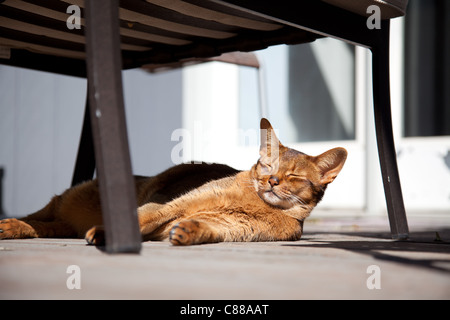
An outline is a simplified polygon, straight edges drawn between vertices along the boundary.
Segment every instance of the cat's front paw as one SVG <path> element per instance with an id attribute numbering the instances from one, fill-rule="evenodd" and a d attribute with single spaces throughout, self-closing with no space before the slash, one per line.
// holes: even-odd
<path id="1" fill-rule="evenodd" d="M 101 246 L 105 245 L 105 234 L 104 227 L 102 226 L 94 226 L 86 232 L 85 237 L 85 239 L 89 245 Z"/>
<path id="2" fill-rule="evenodd" d="M 170 242 L 174 245 L 191 245 L 199 242 L 198 236 L 200 228 L 199 222 L 195 220 L 185 220 L 180 222 L 173 227 L 170 232 Z"/>
<path id="3" fill-rule="evenodd" d="M 0 220 L 0 239 L 16 239 L 34 237 L 36 236 L 34 231 L 31 226 L 24 222 L 14 218 Z"/>

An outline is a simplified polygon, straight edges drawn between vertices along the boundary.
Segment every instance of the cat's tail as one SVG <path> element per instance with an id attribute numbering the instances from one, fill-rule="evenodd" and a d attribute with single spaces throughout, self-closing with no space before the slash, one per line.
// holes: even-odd
<path id="1" fill-rule="evenodd" d="M 27 221 L 43 221 L 47 222 L 49 221 L 53 221 L 55 217 L 55 214 L 59 206 L 61 196 L 54 196 L 47 205 L 43 208 L 23 218 L 19 219 L 26 222 Z"/>

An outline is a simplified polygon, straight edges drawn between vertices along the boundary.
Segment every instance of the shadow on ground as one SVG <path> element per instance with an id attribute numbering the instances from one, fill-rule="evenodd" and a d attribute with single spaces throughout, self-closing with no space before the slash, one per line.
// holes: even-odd
<path id="1" fill-rule="evenodd" d="M 430 231 L 412 232 L 408 240 L 398 241 L 390 239 L 390 233 L 378 232 L 333 232 L 305 233 L 302 239 L 308 241 L 290 244 L 283 244 L 283 246 L 304 246 L 318 248 L 331 248 L 345 250 L 371 256 L 373 259 L 402 264 L 450 274 L 450 260 L 446 259 L 441 259 L 441 254 L 450 254 L 450 228 L 444 228 Z M 356 236 L 359 240 L 345 240 Z"/>

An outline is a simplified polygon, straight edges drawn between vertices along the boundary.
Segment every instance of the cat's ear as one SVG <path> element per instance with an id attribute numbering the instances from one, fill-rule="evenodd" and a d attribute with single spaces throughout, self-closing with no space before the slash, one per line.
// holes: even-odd
<path id="1" fill-rule="evenodd" d="M 266 118 L 262 118 L 260 124 L 260 135 L 261 139 L 260 152 L 261 156 L 265 155 L 266 156 L 272 156 L 278 157 L 279 149 L 282 145 L 276 136 L 271 124 Z"/>
<path id="2" fill-rule="evenodd" d="M 321 173 L 321 178 L 320 182 L 324 185 L 326 185 L 330 183 L 336 178 L 338 174 L 341 170 L 345 162 L 347 157 L 347 153 L 346 149 L 342 148 L 334 148 L 316 157 L 315 161 Z"/>

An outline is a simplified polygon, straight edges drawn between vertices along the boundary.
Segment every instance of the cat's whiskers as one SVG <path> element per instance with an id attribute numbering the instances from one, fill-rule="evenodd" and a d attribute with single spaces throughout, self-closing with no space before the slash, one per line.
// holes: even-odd
<path id="1" fill-rule="evenodd" d="M 243 188 L 251 188 L 256 190 L 258 187 L 258 181 L 257 183 L 256 179 L 246 179 L 248 180 L 243 180 L 241 184 Z"/>
<path id="2" fill-rule="evenodd" d="M 303 206 L 309 207 L 309 206 L 300 196 L 293 194 L 292 193 L 289 199 L 293 202 L 291 203 L 299 204 Z"/>

